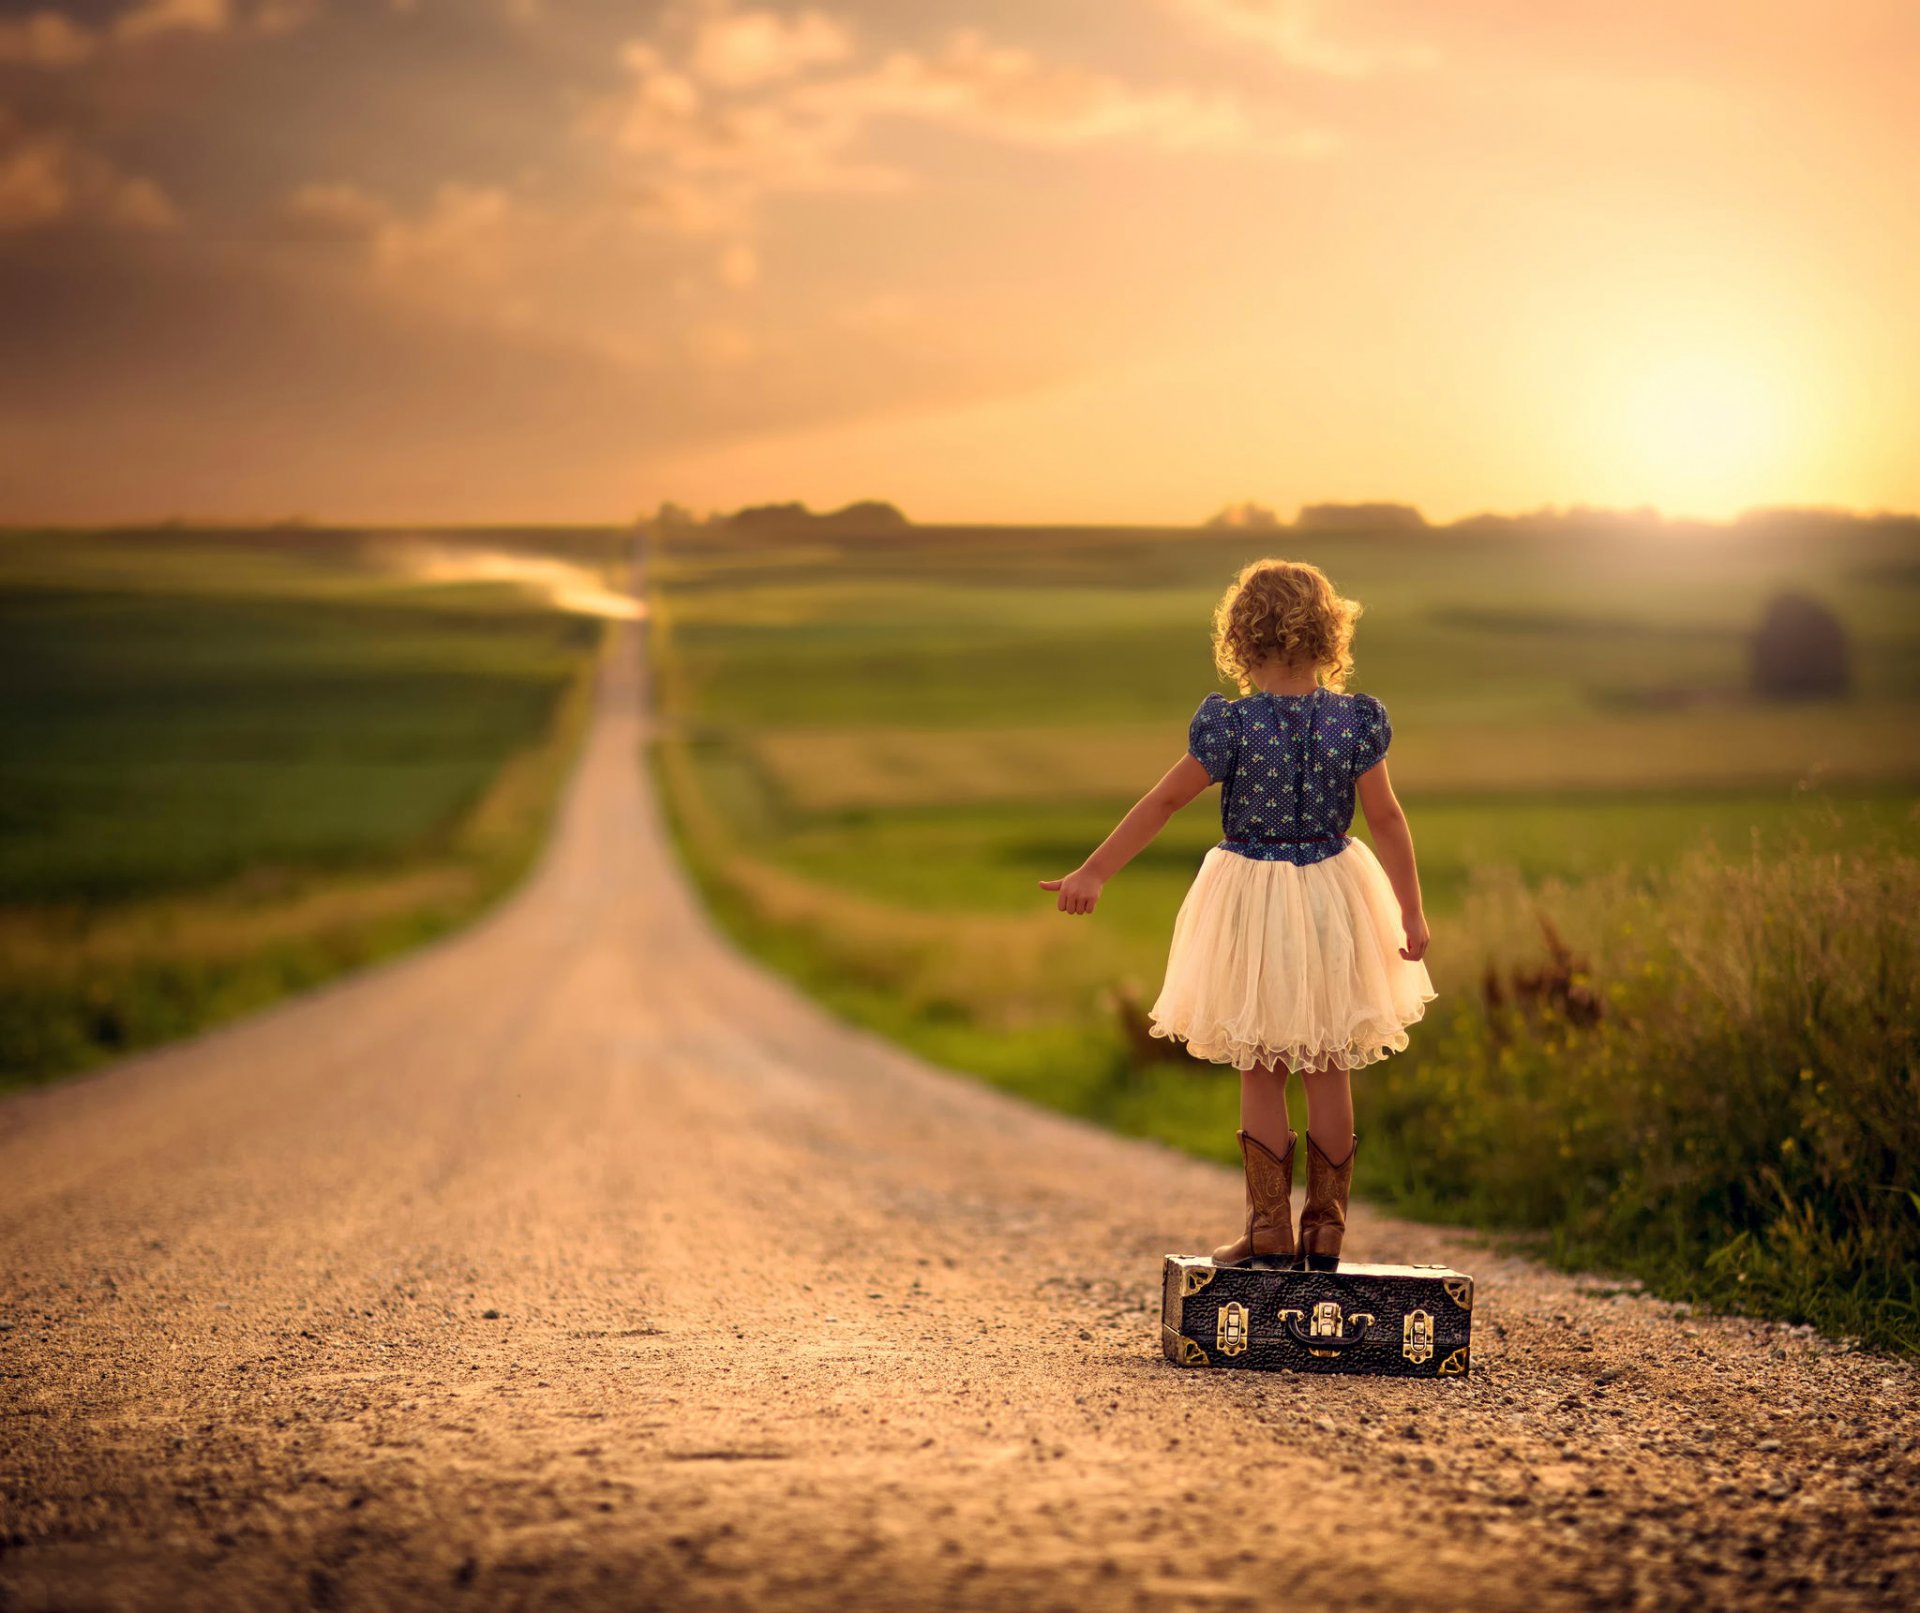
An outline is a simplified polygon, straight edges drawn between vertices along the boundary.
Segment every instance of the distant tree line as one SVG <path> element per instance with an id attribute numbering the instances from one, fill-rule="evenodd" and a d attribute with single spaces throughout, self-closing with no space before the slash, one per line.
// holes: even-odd
<path id="1" fill-rule="evenodd" d="M 713 511 L 703 516 L 673 501 L 662 501 L 649 524 L 663 529 L 721 529 L 746 535 L 763 536 L 831 533 L 853 535 L 879 535 L 911 528 L 911 520 L 892 503 L 880 500 L 860 500 L 831 511 L 814 513 L 801 501 L 746 506 L 731 513 Z"/>
<path id="2" fill-rule="evenodd" d="M 1832 508 L 1762 507 L 1741 512 L 1730 523 L 1666 516 L 1652 506 L 1619 509 L 1579 504 L 1512 514 L 1483 512 L 1444 523 L 1432 523 L 1416 505 L 1391 501 L 1321 502 L 1302 505 L 1290 522 L 1269 506 L 1250 500 L 1226 505 L 1202 523 L 1199 530 L 1289 533 L 1307 535 L 1373 534 L 1382 535 L 1417 534 L 1559 538 L 1574 540 L 1673 540 L 1733 532 L 1757 541 L 1779 538 L 1791 540 L 1869 529 L 1920 542 L 1920 516 L 1890 512 L 1858 513 Z M 668 499 L 640 523 L 664 530 L 687 529 L 746 536 L 833 535 L 879 536 L 912 530 L 915 524 L 893 502 L 865 498 L 832 510 L 816 512 L 800 501 L 775 502 L 701 513 Z M 1912 571 L 1912 561 L 1895 564 L 1901 581 Z"/>
<path id="3" fill-rule="evenodd" d="M 1579 504 L 1511 514 L 1484 512 L 1434 524 L 1415 505 L 1386 501 L 1303 504 L 1291 522 L 1271 507 L 1251 500 L 1226 505 L 1201 524 L 1209 530 L 1289 531 L 1299 533 L 1433 533 L 1599 537 L 1676 537 L 1732 530 L 1751 537 L 1808 537 L 1869 528 L 1920 539 L 1920 515 L 1891 512 L 1860 513 L 1828 507 L 1761 507 L 1743 511 L 1727 523 L 1664 515 L 1652 505 L 1621 509 Z"/>
<path id="4" fill-rule="evenodd" d="M 1429 523 L 1415 506 L 1394 502 L 1318 503 L 1302 506 L 1292 524 L 1282 520 L 1272 508 L 1250 501 L 1227 506 L 1204 524 L 1212 529 L 1289 530 L 1304 532 L 1394 532 L 1427 530 Z"/>

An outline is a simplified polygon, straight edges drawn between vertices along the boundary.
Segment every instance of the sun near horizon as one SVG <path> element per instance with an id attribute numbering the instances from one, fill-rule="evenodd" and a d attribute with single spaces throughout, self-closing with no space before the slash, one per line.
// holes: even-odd
<path id="1" fill-rule="evenodd" d="M 0 21 L 0 522 L 289 517 L 375 523 L 623 520 L 667 500 L 710 510 L 795 498 L 821 509 L 882 495 L 921 521 L 1195 524 L 1225 504 L 1401 500 L 1439 523 L 1480 511 L 1588 505 L 1721 520 L 1761 505 L 1920 510 L 1919 142 L 1920 9 L 1891 0 L 1706 0 L 1680 9 L 1654 0 L 1127 0 L 1090 17 L 1055 0 L 1013 7 L 501 0 L 455 8 L 423 0 L 47 0 Z"/>

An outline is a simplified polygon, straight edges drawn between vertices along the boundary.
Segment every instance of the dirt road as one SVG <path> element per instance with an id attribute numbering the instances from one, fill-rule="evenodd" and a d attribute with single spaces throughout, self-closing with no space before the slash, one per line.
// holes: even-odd
<path id="1" fill-rule="evenodd" d="M 836 1609 L 1910 1607 L 1920 1602 L 1920 1391 L 1914 1371 L 1753 1324 L 1708 1321 L 1483 1253 L 1459 1237 L 1361 1213 L 1349 1249 L 1364 1258 L 1451 1260 L 1478 1276 L 1475 1371 L 1469 1379 L 1415 1384 L 1176 1370 L 1159 1356 L 1158 1260 L 1230 1232 L 1240 1212 L 1235 1175 L 1016 1104 L 844 1028 L 733 952 L 705 923 L 672 859 L 637 762 L 645 714 L 634 628 L 624 628 L 583 762 L 543 869 L 513 901 L 466 935 L 191 1044 L 0 1105 L 0 1609 Z"/>

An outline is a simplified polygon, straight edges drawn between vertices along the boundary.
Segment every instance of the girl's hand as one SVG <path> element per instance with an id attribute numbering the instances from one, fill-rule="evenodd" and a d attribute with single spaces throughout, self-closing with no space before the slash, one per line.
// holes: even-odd
<path id="1" fill-rule="evenodd" d="M 1424 958 L 1430 944 L 1430 933 L 1423 915 L 1417 915 L 1410 919 L 1402 919 L 1407 944 L 1400 950 L 1400 955 L 1406 960 L 1418 962 Z"/>
<path id="2" fill-rule="evenodd" d="M 1038 881 L 1041 889 L 1059 891 L 1057 908 L 1060 912 L 1081 915 L 1093 912 L 1105 881 L 1087 872 L 1082 868 L 1061 879 Z"/>

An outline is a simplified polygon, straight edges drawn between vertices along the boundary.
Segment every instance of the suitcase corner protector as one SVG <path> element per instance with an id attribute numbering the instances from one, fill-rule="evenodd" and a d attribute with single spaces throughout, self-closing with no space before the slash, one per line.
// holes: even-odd
<path id="1" fill-rule="evenodd" d="M 1163 1352 L 1168 1360 L 1179 1366 L 1211 1366 L 1211 1361 L 1205 1350 L 1195 1341 L 1163 1324 L 1161 1331 Z"/>

